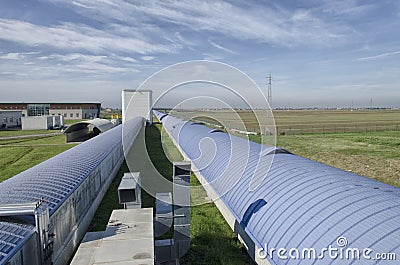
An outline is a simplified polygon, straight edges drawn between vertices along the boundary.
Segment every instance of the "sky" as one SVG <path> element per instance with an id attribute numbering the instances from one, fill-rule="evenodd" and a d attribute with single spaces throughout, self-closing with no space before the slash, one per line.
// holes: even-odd
<path id="1" fill-rule="evenodd" d="M 137 89 L 149 76 L 173 64 L 191 60 L 212 60 L 233 66 L 252 78 L 265 95 L 267 92 L 267 75 L 272 74 L 272 107 L 369 107 L 372 99 L 373 107 L 400 107 L 400 1 L 313 0 L 225 1 L 139 1 L 103 0 L 0 0 L 0 101 L 98 101 L 109 107 L 121 107 L 121 89 Z M 202 89 L 211 91 L 198 85 L 186 87 L 189 95 L 202 94 Z M 155 93 L 163 88 L 154 87 Z"/>

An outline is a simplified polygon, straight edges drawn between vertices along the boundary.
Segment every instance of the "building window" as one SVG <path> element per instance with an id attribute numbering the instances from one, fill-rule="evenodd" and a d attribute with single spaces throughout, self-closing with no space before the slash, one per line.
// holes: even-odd
<path id="1" fill-rule="evenodd" d="M 13 117 L 10 117 L 9 120 L 10 123 L 14 122 L 13 119 Z"/>
<path id="2" fill-rule="evenodd" d="M 28 110 L 27 112 L 28 116 L 40 116 L 49 115 L 50 104 L 28 104 Z"/>
<path id="3" fill-rule="evenodd" d="M 76 117 L 79 118 L 80 114 L 79 116 L 79 113 L 76 113 Z"/>
<path id="4" fill-rule="evenodd" d="M 67 113 L 63 113 L 65 114 L 62 116 L 67 117 Z"/>
<path id="5" fill-rule="evenodd" d="M 73 118 L 73 113 L 70 113 L 70 118 Z"/>

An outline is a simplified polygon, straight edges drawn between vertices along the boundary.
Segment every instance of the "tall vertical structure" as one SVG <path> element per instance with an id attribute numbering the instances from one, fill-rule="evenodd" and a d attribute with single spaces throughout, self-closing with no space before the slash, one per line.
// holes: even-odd
<path id="1" fill-rule="evenodd" d="M 269 103 L 271 109 L 273 108 L 272 105 L 272 78 L 271 74 L 269 74 L 268 79 L 268 92 L 267 97 L 268 105 Z"/>
<path id="2" fill-rule="evenodd" d="M 126 121 L 137 116 L 144 117 L 149 123 L 153 122 L 151 110 L 152 110 L 152 90 L 122 90 L 122 122 Z"/>

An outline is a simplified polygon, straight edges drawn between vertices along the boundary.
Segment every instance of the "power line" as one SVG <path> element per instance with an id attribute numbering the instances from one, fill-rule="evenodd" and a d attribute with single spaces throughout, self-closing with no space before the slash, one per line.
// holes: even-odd
<path id="1" fill-rule="evenodd" d="M 267 97 L 268 105 L 269 103 L 271 110 L 272 108 L 272 78 L 271 74 L 269 74 L 268 79 L 268 92 Z"/>

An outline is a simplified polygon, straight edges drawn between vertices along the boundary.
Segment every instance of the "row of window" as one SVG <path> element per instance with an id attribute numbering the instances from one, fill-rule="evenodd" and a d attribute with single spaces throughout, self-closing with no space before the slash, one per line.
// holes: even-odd
<path id="1" fill-rule="evenodd" d="M 29 106 L 28 104 L 28 109 L 32 106 L 38 106 L 42 107 L 43 105 L 47 105 L 49 109 L 82 109 L 82 106 L 68 106 L 62 107 L 58 106 L 56 107 L 52 107 L 48 104 L 30 104 Z M 26 106 L 4 106 L 3 109 L 12 110 L 26 109 Z M 85 108 L 88 109 L 97 109 L 97 107 L 93 106 L 89 106 Z"/>
<path id="2" fill-rule="evenodd" d="M 15 110 L 13 109 L 18 110 L 22 108 L 20 108 L 16 106 L 4 106 L 3 109 Z M 23 106 L 22 109 L 26 109 L 25 108 L 25 106 Z"/>
<path id="3" fill-rule="evenodd" d="M 76 118 L 79 118 L 80 116 L 79 112 L 78 114 L 77 112 L 75 115 Z M 72 113 L 70 113 L 69 117 L 72 118 L 74 117 L 74 114 Z M 63 116 L 66 117 L 67 117 L 67 113 L 64 113 Z M 56 115 L 60 116 L 62 114 L 59 113 Z M 55 116 L 54 112 L 52 115 L 53 116 Z"/>
<path id="4" fill-rule="evenodd" d="M 1 127 L 4 127 L 8 125 L 6 124 L 14 125 L 14 123 L 17 125 L 21 123 L 21 118 L 12 117 L 13 116 L 9 117 L 3 117 L 2 122 L 0 119 Z"/>
<path id="5" fill-rule="evenodd" d="M 80 117 L 80 113 L 75 113 L 75 117 L 78 118 L 86 118 L 84 119 L 92 118 L 96 118 L 96 115 L 92 113 L 85 113 L 84 117 Z M 57 115 L 61 115 L 65 117 L 66 119 L 68 116 L 68 114 L 66 113 L 62 114 L 58 113 Z M 69 113 L 69 117 L 72 118 L 74 117 L 74 114 L 73 113 Z M 52 114 L 53 116 L 56 114 Z"/>
<path id="6" fill-rule="evenodd" d="M 14 121 L 14 117 L 8 117 L 10 118 L 6 117 L 3 117 L 3 123 L 9 123 L 7 122 L 13 123 Z"/>

